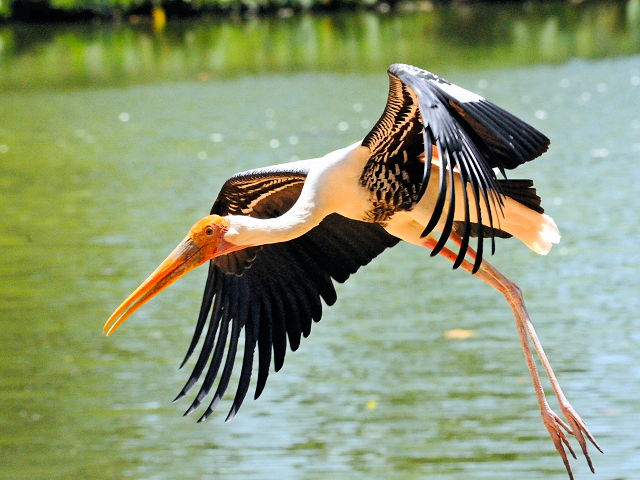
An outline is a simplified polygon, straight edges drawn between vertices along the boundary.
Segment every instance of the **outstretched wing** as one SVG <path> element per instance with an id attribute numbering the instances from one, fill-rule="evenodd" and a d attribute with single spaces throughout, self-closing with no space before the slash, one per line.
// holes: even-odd
<path id="1" fill-rule="evenodd" d="M 477 254 L 474 271 L 479 267 L 482 257 L 483 236 L 490 236 L 494 250 L 494 216 L 501 212 L 502 200 L 500 189 L 493 168 L 498 168 L 504 174 L 505 169 L 511 169 L 542 154 L 548 147 L 549 139 L 526 123 L 480 96 L 451 83 L 430 72 L 409 65 L 395 64 L 388 69 L 390 84 L 387 105 L 380 119 L 363 141 L 363 146 L 370 148 L 371 156 L 362 174 L 361 182 L 372 191 L 387 209 L 410 209 L 425 192 L 429 180 L 433 155 L 433 146 L 436 146 L 441 164 L 438 195 L 433 213 L 423 233 L 429 234 L 441 218 L 445 219 L 443 230 L 431 255 L 436 255 L 447 241 L 454 225 L 455 192 L 453 188 L 453 169 L 458 168 L 463 184 L 471 186 L 472 198 L 468 198 L 467 188 L 462 188 L 465 217 L 462 228 L 462 243 L 454 268 L 460 265 L 465 256 L 472 231 L 469 210 L 474 209 L 480 224 L 488 224 L 489 228 L 480 230 L 482 234 L 478 235 Z M 489 217 L 482 222 L 481 205 L 485 207 Z"/>
<path id="2" fill-rule="evenodd" d="M 194 334 L 183 364 L 188 360 L 206 329 L 197 361 L 189 378 L 176 400 L 182 397 L 191 389 L 206 370 L 200 389 L 186 413 L 196 410 L 219 379 L 213 398 L 200 420 L 204 420 L 213 412 L 228 386 L 236 357 L 240 335 L 244 332 L 242 364 L 234 401 L 227 418 L 234 416 L 248 391 L 256 346 L 258 362 L 255 398 L 259 396 L 265 386 L 272 358 L 276 372 L 280 369 L 284 361 L 287 342 L 293 352 L 299 347 L 301 336 L 309 336 L 312 321 L 319 321 L 322 313 L 321 298 L 328 306 L 337 301 L 333 281 L 344 282 L 363 265 L 368 263 L 386 248 L 395 245 L 399 240 L 386 232 L 380 225 L 351 220 L 332 213 L 316 227 L 304 235 L 291 241 L 234 252 L 211 261 L 201 307 Z M 306 177 L 306 168 L 284 166 L 261 169 L 237 174 L 225 183 L 211 211 L 219 215 L 240 214 L 266 218 L 282 215 L 295 203 Z"/>

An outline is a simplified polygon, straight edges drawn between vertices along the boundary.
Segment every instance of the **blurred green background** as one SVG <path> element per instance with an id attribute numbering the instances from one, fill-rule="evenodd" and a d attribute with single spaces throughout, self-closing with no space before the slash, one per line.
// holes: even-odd
<path id="1" fill-rule="evenodd" d="M 282 372 L 272 375 L 260 400 L 247 400 L 236 419 L 225 424 L 220 413 L 202 425 L 180 415 L 188 403 L 170 404 L 188 374 L 176 368 L 190 339 L 204 281 L 204 268 L 192 273 L 137 312 L 111 339 L 102 336 L 102 324 L 109 314 L 179 241 L 193 222 L 207 213 L 223 181 L 237 171 L 325 153 L 362 138 L 381 114 L 387 94 L 386 67 L 393 62 L 412 63 L 435 72 L 490 99 L 535 125 L 552 139 L 549 153 L 512 173 L 513 177 L 534 178 L 547 212 L 555 218 L 564 239 L 547 257 L 538 257 L 517 241 L 500 241 L 493 263 L 521 285 L 544 345 L 567 394 L 607 453 L 595 455 L 596 475 L 592 477 L 583 460 L 573 461 L 577 479 L 635 479 L 640 468 L 640 412 L 638 236 L 640 168 L 640 2 L 454 4 L 418 11 L 400 9 L 384 14 L 369 11 L 259 18 L 204 18 L 161 21 L 146 16 L 105 23 L 5 23 L 0 31 L 0 479 L 169 479 L 184 478 L 221 479 L 567 479 L 564 469 L 541 422 L 510 311 L 504 300 L 480 281 L 417 248 L 400 244 L 337 288 L 339 299 L 296 353 L 288 353 Z M 459 338 L 448 333 L 455 328 L 468 333 Z"/>
<path id="2" fill-rule="evenodd" d="M 359 72 L 383 69 L 402 58 L 425 64 L 433 71 L 474 70 L 490 68 L 566 62 L 572 58 L 590 59 L 637 53 L 640 45 L 640 0 L 624 2 L 598 2 L 576 5 L 559 2 L 528 4 L 477 4 L 443 7 L 427 12 L 397 12 L 388 16 L 369 12 L 313 15 L 305 14 L 285 19 L 274 17 L 239 19 L 208 18 L 195 21 L 170 21 L 158 29 L 150 19 L 136 23 L 34 25 L 22 24 L 0 25 L 0 88 L 25 89 L 90 85 L 120 85 L 191 79 L 207 80 L 232 76 L 272 72 L 318 71 Z"/>

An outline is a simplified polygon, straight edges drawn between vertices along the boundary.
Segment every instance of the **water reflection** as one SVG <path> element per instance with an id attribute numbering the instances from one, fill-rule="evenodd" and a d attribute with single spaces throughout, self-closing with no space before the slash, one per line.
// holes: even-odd
<path id="1" fill-rule="evenodd" d="M 154 32 L 150 24 L 61 26 L 56 28 L 25 26 L 0 26 L 0 89 L 14 89 L 95 84 L 119 84 L 195 78 L 203 81 L 240 74 L 319 70 L 342 71 L 359 71 L 383 68 L 396 61 L 426 65 L 437 71 L 563 61 L 573 57 L 599 57 L 640 52 L 640 0 L 630 0 L 626 2 L 587 2 L 579 5 L 563 2 L 498 5 L 486 4 L 454 5 L 425 12 L 409 12 L 381 16 L 370 13 L 346 14 L 334 16 L 298 16 L 287 19 L 252 19 L 229 21 L 208 20 L 193 22 L 171 21 L 162 32 Z"/>

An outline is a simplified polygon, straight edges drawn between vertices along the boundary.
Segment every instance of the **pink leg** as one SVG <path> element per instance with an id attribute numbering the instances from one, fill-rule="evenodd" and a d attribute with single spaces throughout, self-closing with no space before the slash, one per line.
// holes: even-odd
<path id="1" fill-rule="evenodd" d="M 503 294 L 513 310 L 515 321 L 527 364 L 533 383 L 544 423 L 558 452 L 561 456 L 570 478 L 574 479 L 572 473 L 565 449 L 565 446 L 575 459 L 576 456 L 568 441 L 563 429 L 575 436 L 579 443 L 591 470 L 594 470 L 590 456 L 588 452 L 585 437 L 589 439 L 598 450 L 602 451 L 588 430 L 585 423 L 569 403 L 564 394 L 538 338 L 525 306 L 523 297 L 520 288 L 501 273 L 484 259 L 475 275 Z M 546 399 L 530 346 L 531 340 L 550 381 L 563 413 L 569 424 L 565 424 L 550 407 Z M 453 262 L 457 259 L 457 254 L 444 247 L 439 253 Z M 429 236 L 425 239 L 424 246 L 430 249 L 435 248 L 436 240 Z M 464 260 L 460 266 L 471 273 L 474 266 L 468 261 Z M 450 238 L 460 246 L 461 238 L 453 232 Z M 474 260 L 476 255 L 470 247 L 467 254 Z"/>

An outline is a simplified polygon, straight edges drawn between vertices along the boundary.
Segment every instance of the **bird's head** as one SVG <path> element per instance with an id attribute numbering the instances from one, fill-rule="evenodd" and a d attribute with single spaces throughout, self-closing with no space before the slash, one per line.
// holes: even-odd
<path id="1" fill-rule="evenodd" d="M 109 335 L 136 310 L 151 298 L 191 270 L 211 259 L 243 248 L 225 240 L 225 236 L 229 229 L 229 221 L 223 217 L 216 215 L 209 215 L 196 222 L 189 231 L 186 237 L 168 256 L 156 269 L 112 314 L 104 325 L 104 332 Z"/>

